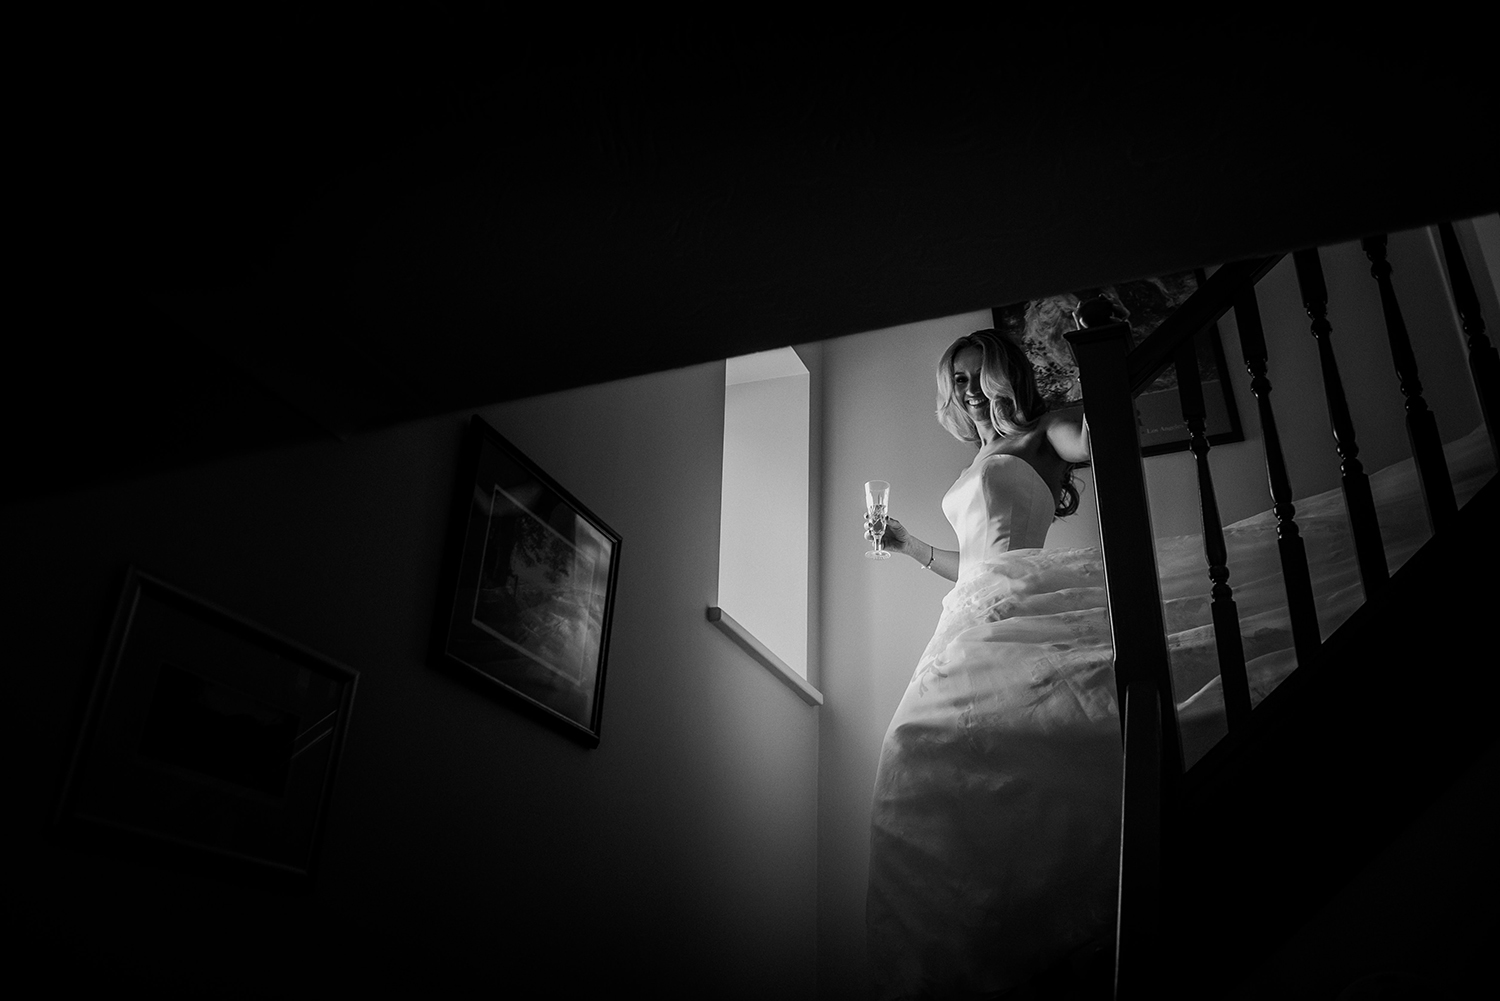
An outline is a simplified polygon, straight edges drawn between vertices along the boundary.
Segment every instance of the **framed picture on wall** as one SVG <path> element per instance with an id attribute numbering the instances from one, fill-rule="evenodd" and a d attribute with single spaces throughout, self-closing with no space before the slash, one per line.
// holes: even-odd
<path id="1" fill-rule="evenodd" d="M 162 859 L 304 889 L 312 881 L 358 678 L 355 671 L 132 567 L 126 578 L 67 776 L 56 820 L 61 837 L 152 854 Z"/>
<path id="2" fill-rule="evenodd" d="M 1031 360 L 1040 391 L 1053 405 L 1076 405 L 1083 400 L 1076 362 L 1064 334 L 1078 328 L 1072 314 L 1081 302 L 1100 295 L 1114 302 L 1129 319 L 1133 347 L 1147 338 L 1163 321 L 1195 292 L 1206 277 L 1202 271 L 1194 270 L 1056 295 L 992 309 L 994 327 L 1022 347 Z M 1186 423 L 1183 419 L 1175 365 L 1168 365 L 1136 399 L 1136 411 L 1142 454 L 1147 456 L 1186 450 L 1191 446 Z M 1204 395 L 1208 441 L 1215 445 L 1245 440 L 1216 323 L 1204 330 L 1195 344 Z"/>
<path id="3" fill-rule="evenodd" d="M 434 654 L 442 664 L 502 695 L 589 746 L 599 745 L 605 675 L 622 537 L 477 415 L 471 421 L 460 466 L 434 630 Z"/>

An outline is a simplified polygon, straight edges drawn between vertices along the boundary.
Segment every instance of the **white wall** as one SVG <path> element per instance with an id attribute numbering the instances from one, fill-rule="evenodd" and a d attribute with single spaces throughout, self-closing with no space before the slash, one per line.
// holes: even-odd
<path id="1" fill-rule="evenodd" d="M 972 447 L 951 437 L 935 420 L 935 363 L 944 348 L 957 337 L 992 325 L 986 311 L 824 342 L 823 359 L 823 472 L 822 483 L 821 692 L 819 756 L 819 941 L 820 991 L 825 998 L 865 998 L 864 912 L 870 798 L 881 737 L 936 621 L 948 583 L 904 556 L 879 562 L 864 558 L 862 483 L 873 478 L 891 482 L 890 513 L 920 537 L 944 548 L 956 548 L 956 540 L 940 509 L 941 496 L 972 458 Z"/>
<path id="2" fill-rule="evenodd" d="M 825 696 L 820 727 L 819 858 L 820 985 L 823 998 L 865 997 L 864 911 L 870 797 L 881 739 L 919 656 L 929 639 L 950 584 L 904 557 L 879 564 L 862 558 L 860 484 L 875 477 L 892 482 L 891 512 L 920 537 L 942 548 L 955 548 L 956 540 L 940 509 L 941 496 L 972 457 L 972 448 L 950 437 L 934 418 L 936 360 L 953 338 L 991 325 L 989 310 L 824 342 L 821 626 L 822 690 Z M 1335 346 L 1367 473 L 1407 455 L 1402 402 L 1386 342 L 1377 288 L 1358 243 L 1329 247 L 1323 254 Z M 1295 491 L 1300 497 L 1338 486 L 1338 464 L 1329 427 L 1316 354 L 1289 257 L 1259 285 L 1259 299 L 1271 355 L 1272 396 Z M 1392 235 L 1390 257 L 1429 400 L 1445 442 L 1466 433 L 1479 422 L 1474 395 L 1428 234 L 1422 230 Z M 1219 324 L 1246 442 L 1214 448 L 1211 461 L 1226 523 L 1270 508 L 1259 425 L 1232 313 Z M 1146 460 L 1154 530 L 1160 536 L 1201 531 L 1192 456 L 1184 452 Z M 1078 515 L 1053 524 L 1049 546 L 1098 545 L 1097 512 L 1088 471 L 1078 471 L 1083 500 Z"/>
<path id="3" fill-rule="evenodd" d="M 724 364 L 711 364 L 508 403 L 481 414 L 623 536 L 599 748 L 586 749 L 427 665 L 426 648 L 460 439 L 470 415 L 459 413 L 339 441 L 284 449 L 9 507 L 0 523 L 5 619 L 16 737 L 30 756 L 13 783 L 27 869 L 10 897 L 29 933 L 18 945 L 63 978 L 100 988 L 134 980 L 157 991 L 176 974 L 361 991 L 396 985 L 404 994 L 496 993 L 539 977 L 566 994 L 595 995 L 630 984 L 742 998 L 812 997 L 815 973 L 817 713 L 704 619 L 716 588 Z M 315 894 L 290 899 L 60 848 L 43 839 L 59 772 L 73 740 L 74 700 L 89 673 L 128 561 L 360 670 L 361 677 Z"/>

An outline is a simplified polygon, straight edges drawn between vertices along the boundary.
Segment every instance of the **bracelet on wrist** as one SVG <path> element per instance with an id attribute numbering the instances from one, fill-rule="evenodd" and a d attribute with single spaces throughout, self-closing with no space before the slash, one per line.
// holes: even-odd
<path id="1" fill-rule="evenodd" d="M 929 543 L 929 548 L 930 552 L 929 559 L 924 565 L 924 569 L 930 569 L 935 559 L 935 547 L 932 547 Z"/>

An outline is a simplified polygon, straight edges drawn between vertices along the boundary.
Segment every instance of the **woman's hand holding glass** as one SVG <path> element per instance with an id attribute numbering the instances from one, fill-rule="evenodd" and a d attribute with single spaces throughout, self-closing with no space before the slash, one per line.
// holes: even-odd
<path id="1" fill-rule="evenodd" d="M 901 523 L 887 515 L 884 519 L 884 531 L 878 541 L 880 550 L 892 553 L 906 553 L 912 537 Z M 864 538 L 872 542 L 877 542 L 874 525 L 875 518 L 867 511 L 864 520 Z"/>

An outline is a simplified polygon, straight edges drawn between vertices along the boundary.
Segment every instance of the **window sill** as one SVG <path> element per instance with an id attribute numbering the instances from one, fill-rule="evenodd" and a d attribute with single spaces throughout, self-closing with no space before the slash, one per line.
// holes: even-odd
<path id="1" fill-rule="evenodd" d="M 707 610 L 707 618 L 717 626 L 754 658 L 761 663 L 809 705 L 820 705 L 824 702 L 822 694 L 756 638 L 749 631 L 720 608 L 711 606 Z"/>

